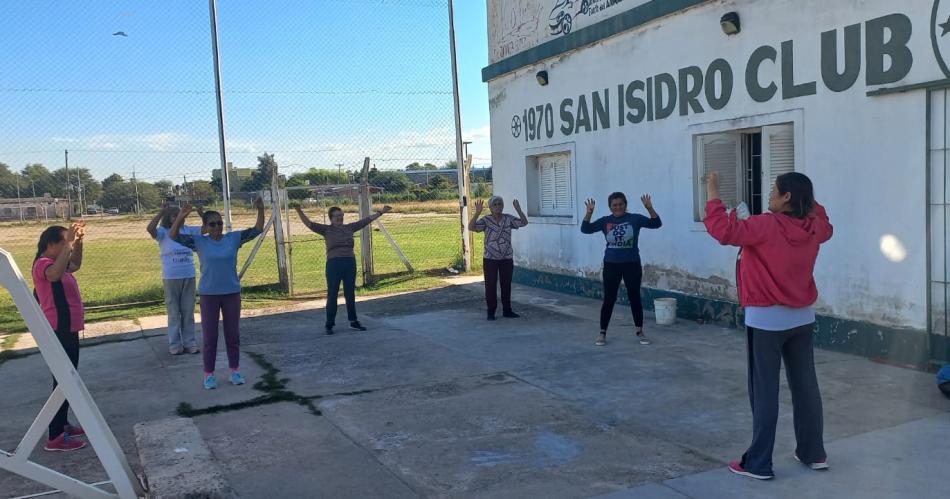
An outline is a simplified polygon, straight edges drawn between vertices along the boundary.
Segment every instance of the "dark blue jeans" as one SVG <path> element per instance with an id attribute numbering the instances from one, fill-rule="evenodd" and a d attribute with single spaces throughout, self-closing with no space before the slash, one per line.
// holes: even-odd
<path id="1" fill-rule="evenodd" d="M 804 463 L 814 463 L 827 459 L 823 443 L 823 415 L 821 395 L 815 370 L 812 337 L 814 323 L 784 331 L 765 331 L 747 327 L 748 351 L 749 394 L 753 415 L 753 441 L 742 458 L 741 466 L 747 471 L 762 475 L 773 475 L 772 460 L 779 407 L 779 389 L 781 365 L 784 359 L 787 380 L 791 392 L 793 408 L 793 421 L 797 445 L 795 453 Z"/>
<path id="2" fill-rule="evenodd" d="M 355 285 L 357 270 L 355 257 L 338 257 L 327 260 L 326 265 L 326 274 L 328 286 L 328 292 L 326 310 L 326 326 L 334 326 L 337 312 L 339 287 L 342 281 L 349 322 L 357 321 L 355 302 Z"/>

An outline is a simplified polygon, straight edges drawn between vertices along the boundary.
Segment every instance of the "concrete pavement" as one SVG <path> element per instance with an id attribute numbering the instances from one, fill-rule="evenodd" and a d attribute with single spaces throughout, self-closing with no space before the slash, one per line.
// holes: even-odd
<path id="1" fill-rule="evenodd" d="M 169 357 L 161 328 L 99 339 L 81 351 L 80 371 L 135 468 L 139 465 L 132 437 L 132 424 L 182 414 L 192 417 L 234 490 L 243 497 L 696 497 L 946 497 L 950 426 L 950 402 L 937 392 L 933 376 L 822 350 L 816 354 L 825 407 L 825 434 L 832 471 L 815 473 L 788 458 L 794 446 L 789 395 L 784 387 L 775 458 L 777 479 L 764 484 L 732 475 L 723 466 L 743 451 L 752 434 L 746 389 L 744 335 L 737 331 L 683 322 L 670 326 L 646 325 L 654 345 L 642 346 L 634 339 L 629 309 L 617 306 L 606 348 L 594 346 L 599 302 L 515 285 L 514 296 L 521 319 L 485 322 L 480 282 L 451 287 L 360 302 L 361 319 L 371 330 L 362 334 L 343 328 L 335 336 L 322 335 L 323 309 L 313 308 L 242 319 L 242 362 L 250 383 L 238 388 L 225 383 L 210 393 L 200 387 L 200 356 Z M 49 392 L 49 377 L 39 356 L 33 355 L 0 363 L 4 386 L 0 398 L 0 448 L 13 449 Z M 53 456 L 38 450 L 33 457 L 95 482 L 104 476 L 91 450 Z M 40 492 L 45 488 L 0 471 L 0 498 Z M 220 344 L 219 378 L 224 380 L 226 361 Z"/>

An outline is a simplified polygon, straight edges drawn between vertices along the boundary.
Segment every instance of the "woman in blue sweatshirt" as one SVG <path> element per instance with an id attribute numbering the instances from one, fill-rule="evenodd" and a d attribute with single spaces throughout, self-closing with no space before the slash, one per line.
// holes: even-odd
<path id="1" fill-rule="evenodd" d="M 642 195 L 641 200 L 651 217 L 627 213 L 627 199 L 622 192 L 614 192 L 607 198 L 611 214 L 590 222 L 596 202 L 591 198 L 586 201 L 586 213 L 580 230 L 586 234 L 602 233 L 606 240 L 603 271 L 604 298 L 600 316 L 600 332 L 596 345 L 601 346 L 606 345 L 606 333 L 622 280 L 626 287 L 639 341 L 643 345 L 651 344 L 643 332 L 643 311 L 640 295 L 642 271 L 638 246 L 640 228 L 658 229 L 662 224 L 659 215 L 654 211 L 651 196 Z"/>

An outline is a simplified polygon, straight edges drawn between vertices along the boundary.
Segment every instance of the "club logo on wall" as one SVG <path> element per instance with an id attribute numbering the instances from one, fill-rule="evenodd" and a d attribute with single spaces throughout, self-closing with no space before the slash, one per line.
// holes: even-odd
<path id="1" fill-rule="evenodd" d="M 935 0 L 932 13 L 931 24 L 931 37 L 934 51 L 939 65 L 946 77 L 950 78 L 950 52 L 950 0 Z"/>
<path id="2" fill-rule="evenodd" d="M 591 13 L 591 4 L 595 2 L 603 3 L 607 0 L 557 0 L 551 11 L 549 18 L 549 26 L 551 30 L 551 34 L 569 34 L 572 29 L 574 19 L 579 16 Z"/>
<path id="3" fill-rule="evenodd" d="M 516 115 L 512 118 L 511 127 L 512 135 L 516 138 L 520 137 L 522 130 L 522 121 L 520 116 Z"/>

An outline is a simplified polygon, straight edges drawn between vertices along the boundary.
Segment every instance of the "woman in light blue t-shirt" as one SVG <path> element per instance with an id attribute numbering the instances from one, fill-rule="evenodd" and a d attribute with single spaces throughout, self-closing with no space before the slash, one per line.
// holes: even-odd
<path id="1" fill-rule="evenodd" d="M 255 203 L 257 210 L 257 221 L 254 227 L 225 234 L 221 215 L 214 211 L 206 211 L 203 215 L 202 231 L 207 235 L 190 236 L 180 233 L 185 219 L 192 209 L 190 205 L 184 205 L 170 230 L 170 238 L 198 253 L 201 275 L 198 290 L 200 295 L 204 372 L 204 389 L 213 389 L 218 386 L 214 375 L 217 346 L 219 317 L 223 317 L 223 327 L 232 384 L 240 385 L 245 383 L 245 378 L 239 371 L 239 326 L 241 306 L 241 287 L 237 269 L 237 253 L 241 246 L 261 234 L 264 223 L 264 203 L 259 197 Z"/>
<path id="2" fill-rule="evenodd" d="M 167 315 L 168 348 L 171 355 L 179 355 L 183 353 L 196 354 L 200 352 L 196 342 L 194 316 L 196 300 L 195 288 L 195 271 L 192 250 L 181 245 L 169 237 L 170 228 L 180 212 L 180 207 L 163 205 L 162 210 L 153 217 L 146 230 L 159 245 L 162 267 L 164 295 Z M 179 230 L 183 234 L 193 236 L 201 235 L 201 226 L 184 226 Z M 199 207 L 198 214 L 203 214 Z"/>

